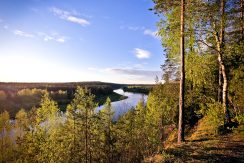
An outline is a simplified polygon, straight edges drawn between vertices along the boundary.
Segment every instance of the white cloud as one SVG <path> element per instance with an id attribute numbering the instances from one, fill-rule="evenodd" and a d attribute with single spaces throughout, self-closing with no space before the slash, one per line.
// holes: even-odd
<path id="1" fill-rule="evenodd" d="M 16 35 L 29 38 L 33 38 L 34 36 L 35 35 L 24 32 L 20 30 L 15 30 L 12 32 Z"/>
<path id="2" fill-rule="evenodd" d="M 149 52 L 149 51 L 138 48 L 135 48 L 134 51 L 135 56 L 139 59 L 143 59 L 150 58 L 151 54 L 151 52 Z"/>
<path id="3" fill-rule="evenodd" d="M 148 35 L 154 38 L 157 38 L 158 40 L 157 31 L 153 31 L 149 29 L 145 29 L 147 30 L 144 30 L 144 35 Z"/>
<path id="4" fill-rule="evenodd" d="M 89 25 L 90 24 L 87 20 L 80 18 L 72 16 L 68 16 L 67 19 L 67 20 L 71 22 L 80 24 L 81 25 Z"/>
<path id="5" fill-rule="evenodd" d="M 55 41 L 59 43 L 63 43 L 67 41 L 68 38 L 59 34 L 54 32 L 50 34 L 49 34 L 42 32 L 38 32 L 36 35 L 24 32 L 20 30 L 14 30 L 13 33 L 18 36 L 29 38 L 39 37 L 40 38 L 44 41 L 48 42 L 49 41 Z M 5 29 L 8 29 L 8 26 L 4 26 Z"/>
<path id="6" fill-rule="evenodd" d="M 83 26 L 90 25 L 90 22 L 88 20 L 75 16 L 78 14 L 76 13 L 72 13 L 68 11 L 63 10 L 53 7 L 54 8 L 50 8 L 50 10 L 53 14 L 57 16 L 61 19 L 63 19 L 70 22 L 76 23 Z"/>
<path id="7" fill-rule="evenodd" d="M 63 37 L 56 39 L 57 42 L 63 43 L 67 40 Z"/>
<path id="8" fill-rule="evenodd" d="M 47 42 L 50 41 L 55 41 L 61 43 L 63 43 L 67 41 L 67 37 L 59 35 L 58 33 L 54 33 L 48 34 L 41 32 L 39 32 L 38 35 L 43 38 L 43 40 Z"/>

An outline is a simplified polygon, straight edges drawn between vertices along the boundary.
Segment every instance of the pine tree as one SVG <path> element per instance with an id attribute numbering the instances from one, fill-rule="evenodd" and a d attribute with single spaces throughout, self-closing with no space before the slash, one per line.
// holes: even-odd
<path id="1" fill-rule="evenodd" d="M 9 113 L 6 111 L 5 111 L 0 114 L 0 142 L 1 140 L 0 149 L 0 162 L 5 162 L 10 161 L 10 159 L 13 153 L 13 141 L 11 137 L 10 133 L 12 129 Z"/>
<path id="2" fill-rule="evenodd" d="M 178 143 L 180 143 L 185 140 L 184 139 L 184 104 L 185 82 L 185 29 L 185 0 L 178 1 L 158 0 L 154 0 L 155 5 L 154 10 L 159 14 L 163 13 L 166 17 L 171 18 L 171 19 L 164 21 L 166 20 L 162 20 L 159 24 L 160 30 L 159 34 L 162 38 L 163 46 L 167 47 L 166 48 L 167 57 L 171 59 L 172 58 L 179 58 L 181 64 L 180 65 L 180 83 L 179 104 L 179 114 L 178 135 Z M 177 13 L 181 13 L 180 14 L 180 20 L 174 20 L 172 16 Z M 176 46 L 174 42 L 171 41 L 179 37 L 179 47 Z M 163 27 L 164 23 L 165 24 L 169 25 L 166 27 Z M 176 35 L 176 37 L 174 36 L 170 36 L 170 34 Z M 164 35 L 168 36 L 165 40 Z M 176 30 L 176 34 L 172 32 Z M 178 57 L 177 54 L 181 54 Z M 171 31 L 167 33 L 166 34 L 167 31 Z M 168 27 L 172 27 L 170 28 L 166 28 Z"/>
<path id="3" fill-rule="evenodd" d="M 95 113 L 96 103 L 95 105 L 94 100 L 95 96 L 91 94 L 91 92 L 86 88 L 84 89 L 78 86 L 76 92 L 74 96 L 75 96 L 72 102 L 71 101 L 71 106 L 73 110 L 73 114 L 75 118 L 74 123 L 75 131 L 75 135 L 78 134 L 75 137 L 74 143 L 75 143 L 74 147 L 75 155 L 78 156 L 75 161 L 91 162 L 93 159 L 93 154 L 92 152 L 94 144 L 93 136 L 93 130 L 95 125 L 93 120 L 96 118 Z M 75 156 L 70 156 L 73 157 Z"/>
<path id="4" fill-rule="evenodd" d="M 101 133 L 103 144 L 103 150 L 105 157 L 106 157 L 105 162 L 113 162 L 113 158 L 114 156 L 113 154 L 115 149 L 114 148 L 114 126 L 113 121 L 114 113 L 113 109 L 111 105 L 111 101 L 109 97 L 108 97 L 105 104 L 103 109 L 101 110 L 100 114 L 101 124 L 102 124 L 100 129 L 102 130 L 102 135 Z"/>

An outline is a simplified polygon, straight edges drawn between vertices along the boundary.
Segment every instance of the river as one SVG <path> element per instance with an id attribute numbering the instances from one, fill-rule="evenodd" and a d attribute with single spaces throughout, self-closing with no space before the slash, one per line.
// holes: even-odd
<path id="1" fill-rule="evenodd" d="M 127 111 L 133 107 L 135 107 L 139 101 L 140 100 L 143 98 L 146 103 L 148 96 L 144 94 L 140 93 L 138 93 L 124 92 L 123 89 L 116 89 L 118 90 L 114 90 L 114 92 L 124 96 L 125 96 L 129 97 L 123 100 L 117 101 L 111 103 L 113 111 L 114 111 L 114 118 L 112 119 L 116 120 L 122 115 L 127 112 Z M 12 129 L 10 132 L 11 137 L 14 138 L 15 132 L 17 132 Z M 96 111 L 98 111 L 102 109 L 103 108 L 103 104 L 102 106 L 96 108 Z M 64 121 L 66 119 L 64 114 L 62 114 L 63 118 Z M 14 124 L 15 121 L 14 120 L 10 120 L 12 121 L 10 122 Z M 1 135 L 0 133 L 0 139 L 1 137 L 2 133 Z"/>
<path id="2" fill-rule="evenodd" d="M 138 93 L 124 92 L 123 89 L 116 89 L 118 90 L 114 90 L 114 92 L 124 96 L 125 96 L 129 97 L 123 100 L 112 102 L 111 104 L 114 111 L 114 119 L 118 119 L 118 117 L 125 113 L 130 109 L 133 107 L 135 107 L 139 101 L 139 100 L 143 98 L 146 103 L 147 99 L 147 95 L 140 93 Z M 103 105 L 99 107 L 98 106 L 97 110 L 101 110 L 103 107 Z"/>

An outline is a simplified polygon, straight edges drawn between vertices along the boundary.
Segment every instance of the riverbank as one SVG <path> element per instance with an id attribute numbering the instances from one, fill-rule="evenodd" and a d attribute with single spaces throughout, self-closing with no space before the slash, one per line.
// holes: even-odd
<path id="1" fill-rule="evenodd" d="M 114 102 L 123 100 L 128 98 L 128 96 L 126 96 L 119 94 L 115 92 L 111 92 L 113 93 L 105 94 L 106 95 L 102 94 L 95 95 L 95 101 L 93 101 L 99 105 L 97 106 L 103 106 L 101 105 L 105 104 L 107 98 L 110 98 L 111 102 Z M 59 105 L 60 110 L 64 112 L 66 111 L 66 108 L 69 103 L 70 105 L 71 99 L 67 99 L 69 100 L 65 100 L 63 103 L 59 101 L 58 103 Z"/>
<path id="2" fill-rule="evenodd" d="M 136 86 L 131 86 L 123 87 L 123 91 L 127 92 L 136 93 L 140 93 L 148 95 L 151 90 L 152 90 L 153 86 L 154 85 L 146 85 L 140 86 L 134 85 Z"/>
<path id="3" fill-rule="evenodd" d="M 106 101 L 107 98 L 109 97 L 112 103 L 113 102 L 123 100 L 128 98 L 128 96 L 124 96 L 119 94 L 115 92 L 110 93 L 112 94 L 104 95 L 97 95 L 95 98 L 95 102 L 97 102 L 99 106 L 103 105 Z"/>

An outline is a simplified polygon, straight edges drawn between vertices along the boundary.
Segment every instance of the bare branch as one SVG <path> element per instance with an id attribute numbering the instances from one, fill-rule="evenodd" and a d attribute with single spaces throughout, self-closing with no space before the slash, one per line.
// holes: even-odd
<path id="1" fill-rule="evenodd" d="M 208 47 L 218 52 L 219 52 L 216 48 L 208 44 L 202 40 L 196 40 L 197 42 L 201 42 L 202 43 Z"/>

